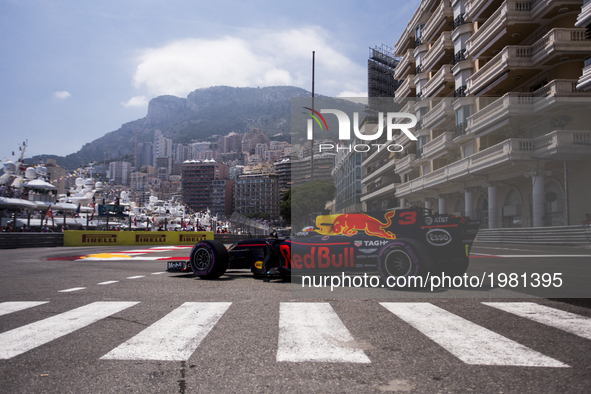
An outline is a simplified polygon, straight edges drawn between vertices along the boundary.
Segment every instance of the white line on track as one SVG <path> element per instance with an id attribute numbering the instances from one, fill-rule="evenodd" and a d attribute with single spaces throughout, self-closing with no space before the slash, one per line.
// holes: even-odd
<path id="1" fill-rule="evenodd" d="M 230 306 L 232 302 L 186 302 L 176 309 L 132 338 L 105 355 L 100 359 L 129 360 L 159 360 L 182 361 L 188 360 L 202 341 Z"/>
<path id="2" fill-rule="evenodd" d="M 58 291 L 59 292 L 72 292 L 86 289 L 86 287 L 76 287 L 74 288 L 66 289 Z"/>
<path id="3" fill-rule="evenodd" d="M 389 303 L 385 302 L 380 304 L 467 364 L 480 365 L 526 366 L 535 367 L 567 367 L 569 366 L 467 320 L 429 303 Z"/>
<path id="4" fill-rule="evenodd" d="M 329 303 L 317 303 L 293 302 L 280 304 L 279 329 L 279 339 L 277 357 L 277 362 L 304 362 L 308 361 L 325 362 L 372 363 L 364 352 L 358 345 Z"/>
<path id="5" fill-rule="evenodd" d="M 564 311 L 535 303 L 527 302 L 483 302 L 483 304 L 493 307 L 518 316 L 523 317 L 542 324 L 556 328 L 587 339 L 591 339 L 591 318 Z"/>
<path id="6" fill-rule="evenodd" d="M 591 258 L 591 255 L 567 255 L 569 254 L 561 255 L 504 255 L 476 253 L 471 253 L 470 256 L 485 256 L 503 258 Z"/>
<path id="7" fill-rule="evenodd" d="M 153 275 L 157 275 L 164 274 L 167 272 L 165 271 L 161 272 L 155 272 L 151 274 Z"/>
<path id="8" fill-rule="evenodd" d="M 50 301 L 31 302 L 27 302 L 24 301 L 20 302 L 4 302 L 0 303 L 0 316 L 8 314 L 37 306 L 48 303 Z"/>
<path id="9" fill-rule="evenodd" d="M 0 334 L 0 359 L 9 359 L 82 328 L 93 323 L 139 303 L 140 302 L 95 302 L 46 319 L 17 328 Z"/>
<path id="10" fill-rule="evenodd" d="M 116 283 L 120 282 L 119 281 L 113 280 L 109 281 L 107 281 L 99 283 L 96 284 L 98 285 L 106 285 Z"/>
<path id="11" fill-rule="evenodd" d="M 125 279 L 136 279 L 146 277 L 143 275 L 137 275 L 139 276 L 134 276 L 128 277 Z"/>

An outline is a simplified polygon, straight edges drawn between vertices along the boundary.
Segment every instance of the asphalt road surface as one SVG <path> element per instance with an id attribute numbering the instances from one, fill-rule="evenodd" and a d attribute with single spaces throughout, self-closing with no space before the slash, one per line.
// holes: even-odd
<path id="1" fill-rule="evenodd" d="M 318 297 L 301 290 L 301 284 L 275 280 L 268 282 L 251 278 L 248 271 L 230 271 L 219 280 L 207 281 L 183 274 L 165 272 L 166 262 L 163 258 L 188 256 L 189 248 L 158 249 L 125 247 L 0 249 L 0 393 L 84 393 L 313 392 L 383 393 L 387 392 L 574 393 L 591 392 L 591 310 L 584 278 L 591 262 L 591 248 L 482 244 L 474 246 L 469 274 L 480 277 L 492 273 L 495 280 L 512 268 L 530 281 L 532 272 L 554 274 L 567 270 L 561 278 L 578 298 L 554 298 L 572 293 L 551 293 L 535 298 L 530 287 L 500 288 L 499 282 L 478 291 L 467 288 L 439 290 L 438 294 L 396 290 L 360 296 L 345 289 Z"/>

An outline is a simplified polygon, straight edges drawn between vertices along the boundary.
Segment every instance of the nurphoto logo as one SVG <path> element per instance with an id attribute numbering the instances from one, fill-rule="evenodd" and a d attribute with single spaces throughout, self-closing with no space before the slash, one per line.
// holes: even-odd
<path id="1" fill-rule="evenodd" d="M 363 143 L 359 144 L 343 145 L 342 141 L 351 141 L 351 122 L 349 117 L 344 111 L 333 109 L 321 109 L 320 112 L 308 107 L 302 107 L 312 112 L 311 113 L 303 112 L 312 118 L 307 120 L 307 139 L 312 140 L 314 136 L 313 133 L 313 122 L 315 121 L 319 125 L 321 130 L 328 130 L 328 126 L 326 121 L 322 114 L 332 114 L 336 116 L 338 121 L 338 134 L 341 144 L 335 147 L 335 144 L 323 143 L 319 145 L 320 152 L 328 150 L 345 150 L 359 152 L 369 152 L 374 146 L 379 150 L 386 145 L 386 149 L 390 152 L 401 152 L 404 148 L 401 144 L 371 144 Z M 384 131 L 384 118 L 386 118 L 386 136 L 389 141 L 393 141 L 395 130 L 403 133 L 412 141 L 418 140 L 409 129 L 413 128 L 417 122 L 417 118 L 412 114 L 404 112 L 387 112 L 385 117 L 383 112 L 378 113 L 378 126 L 377 131 L 373 134 L 362 134 L 359 129 L 359 112 L 353 112 L 353 132 L 356 138 L 362 141 L 373 141 L 379 139 L 382 135 Z M 398 122 L 409 118 L 410 122 L 404 123 L 394 123 L 394 119 Z"/>

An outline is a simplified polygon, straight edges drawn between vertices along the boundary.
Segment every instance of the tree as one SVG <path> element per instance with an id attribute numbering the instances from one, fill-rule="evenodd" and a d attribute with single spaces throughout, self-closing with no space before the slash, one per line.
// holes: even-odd
<path id="1" fill-rule="evenodd" d="M 280 214 L 283 219 L 287 224 L 291 225 L 291 189 L 288 189 L 283 195 L 281 200 L 280 207 Z"/>
<path id="2" fill-rule="evenodd" d="M 291 220 L 292 226 L 301 227 L 307 226 L 313 224 L 313 219 L 316 215 L 321 214 L 325 207 L 326 203 L 334 199 L 336 192 L 336 187 L 333 181 L 329 180 L 316 180 L 294 188 L 290 194 L 291 202 Z"/>

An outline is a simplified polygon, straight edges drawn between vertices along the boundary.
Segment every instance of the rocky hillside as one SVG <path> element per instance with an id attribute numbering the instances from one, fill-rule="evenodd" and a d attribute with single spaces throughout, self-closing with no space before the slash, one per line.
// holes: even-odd
<path id="1" fill-rule="evenodd" d="M 283 135 L 285 140 L 289 139 L 291 97 L 311 97 L 310 93 L 304 89 L 288 86 L 257 88 L 237 88 L 220 86 L 195 90 L 185 98 L 170 96 L 160 96 L 150 101 L 146 117 L 124 124 L 117 130 L 109 133 L 85 145 L 77 152 L 65 157 L 45 156 L 55 158 L 59 164 L 71 169 L 92 161 L 102 161 L 107 151 L 107 158 L 114 159 L 132 155 L 134 151 L 135 131 L 138 135 L 138 142 L 153 140 L 154 131 L 158 129 L 176 143 L 188 143 L 208 140 L 213 135 L 225 135 L 231 132 L 245 133 L 255 127 L 270 136 Z"/>

